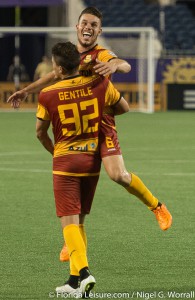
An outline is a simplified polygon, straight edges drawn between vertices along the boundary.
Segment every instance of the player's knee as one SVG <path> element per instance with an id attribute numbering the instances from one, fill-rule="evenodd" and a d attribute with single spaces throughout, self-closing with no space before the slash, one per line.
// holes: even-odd
<path id="1" fill-rule="evenodd" d="M 117 172 L 118 171 L 109 173 L 110 179 L 119 184 L 123 186 L 129 185 L 131 180 L 130 174 L 126 171 L 119 171 Z"/>

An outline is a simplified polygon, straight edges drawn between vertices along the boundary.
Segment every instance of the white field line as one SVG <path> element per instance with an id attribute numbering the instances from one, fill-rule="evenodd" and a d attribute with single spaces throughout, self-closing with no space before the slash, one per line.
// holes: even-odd
<path id="1" fill-rule="evenodd" d="M 52 169 L 48 170 L 42 169 L 32 169 L 26 168 L 28 169 L 14 168 L 1 168 L 0 166 L 0 171 L 5 172 L 17 172 L 32 173 L 52 173 Z"/>
<path id="2" fill-rule="evenodd" d="M 189 143 L 187 146 L 180 147 L 178 151 L 178 148 L 174 147 L 169 147 L 171 148 L 165 147 L 167 148 L 160 147 L 162 148 L 158 147 L 146 147 L 142 148 L 142 147 L 137 148 L 129 147 L 124 147 L 125 149 L 125 151 L 134 152 L 134 151 L 136 152 L 140 152 L 151 151 L 156 152 L 165 151 L 166 154 L 166 151 L 177 151 L 178 154 L 179 151 L 183 151 L 187 150 L 187 151 L 191 150 L 195 150 L 195 147 L 190 145 Z"/>
<path id="3" fill-rule="evenodd" d="M 30 160 L 31 161 L 26 160 L 28 161 L 23 160 L 19 161 L 7 161 L 3 160 L 5 161 L 0 161 L 0 165 L 2 166 L 3 165 L 22 165 L 20 164 L 27 166 L 25 165 L 29 165 L 34 164 L 32 165 L 39 164 L 37 165 L 42 164 L 48 164 L 46 165 L 50 164 L 51 166 L 52 162 L 53 161 L 37 161 L 39 160 L 34 161 Z"/>
<path id="4" fill-rule="evenodd" d="M 7 172 L 15 172 L 36 173 L 51 173 L 52 171 L 53 170 L 48 170 L 36 168 L 30 168 L 25 169 L 21 168 L 0 167 L 0 171 Z M 143 173 L 135 172 L 139 175 L 146 176 L 195 176 L 195 173 L 176 172 L 172 173 L 173 172 L 167 173 Z M 3 162 L 0 162 L 0 165 L 4 165 L 33 164 L 46 164 L 44 163 L 49 164 L 52 162 L 48 161 L 38 161 L 34 160 L 28 161 L 29 160 L 21 161 L 22 162 L 16 161 L 12 162 L 8 161 L 6 163 L 5 159 Z M 8 152 L 0 153 L 0 156 L 7 157 L 5 156 L 25 155 L 34 155 L 41 154 L 44 152 L 38 151 L 29 151 L 19 152 L 13 151 L 15 152 Z M 155 163 L 178 163 L 194 163 L 195 161 L 195 160 L 150 160 L 150 163 L 154 162 Z M 139 162 L 142 161 L 147 161 L 145 160 L 139 160 Z M 134 162 L 137 160 L 133 160 Z"/>
<path id="5" fill-rule="evenodd" d="M 33 173 L 52 173 L 52 169 L 48 170 L 42 169 L 32 169 L 26 168 L 28 169 L 14 168 L 6 168 L 0 167 L 0 172 L 16 172 Z M 191 176 L 195 176 L 195 173 L 187 173 L 183 172 L 173 173 L 146 173 L 136 172 L 137 175 L 146 176 L 156 176 L 154 177 L 163 176 L 173 176 L 177 177 L 178 176 L 182 177 Z"/>
<path id="6" fill-rule="evenodd" d="M 41 164 L 50 163 L 52 162 L 35 161 L 37 160 L 31 161 L 33 160 L 28 161 L 28 160 L 9 162 L 11 161 L 5 161 L 5 157 L 27 155 L 34 155 L 41 154 L 44 152 L 38 151 L 27 151 L 19 152 L 16 151 L 12 152 L 8 152 L 0 153 L 0 157 L 4 157 L 4 161 L 2 162 L 0 162 L 0 165 L 10 165 L 27 164 Z M 37 168 L 30 168 L 25 169 L 21 168 L 0 167 L 0 171 L 5 172 L 15 172 L 34 173 L 51 173 L 53 169 L 47 170 L 44 167 L 43 169 Z"/>
<path id="7" fill-rule="evenodd" d="M 7 160 L 6 162 L 5 157 L 2 162 L 0 159 L 0 165 L 6 165 L 29 164 L 50 164 L 52 163 L 52 159 L 51 161 L 35 160 L 23 160 L 23 159 L 20 161 L 13 161 Z M 178 164 L 195 163 L 195 160 L 151 160 L 141 159 L 137 160 L 133 159 L 133 162 L 138 162 L 138 163 L 142 162 L 147 163 L 163 163 L 174 164 Z"/>
<path id="8" fill-rule="evenodd" d="M 36 112 L 37 109 L 35 108 L 30 108 L 32 109 L 28 108 L 21 108 L 17 109 L 9 108 L 1 108 L 0 111 L 0 113 L 5 113 L 9 112 L 10 113 L 23 113 Z"/>
<path id="9" fill-rule="evenodd" d="M 133 160 L 133 162 L 137 162 L 136 161 L 140 162 L 159 163 L 166 163 L 171 164 L 171 163 L 175 164 L 176 162 L 176 164 L 189 163 L 195 163 L 195 160 L 172 160 L 173 159 L 168 160 L 164 159 L 166 160 L 160 159 L 162 160 L 152 160 L 141 159 L 137 160 Z"/>
<path id="10" fill-rule="evenodd" d="M 195 160 L 179 159 L 173 160 L 175 159 L 155 159 L 151 160 L 143 159 L 133 159 L 133 162 L 139 161 L 137 162 L 161 163 L 195 163 Z M 26 155 L 35 155 L 44 154 L 44 151 L 14 151 L 12 152 L 0 152 L 0 157 L 3 156 L 3 157 L 10 156 L 14 156 L 19 155 L 17 156 Z M 4 161 L 0 163 L 8 163 L 12 164 L 17 163 L 50 163 L 47 161 L 35 161 L 37 160 L 31 161 L 33 160 L 29 161 L 28 160 L 20 162 L 16 161 L 16 162 L 5 161 L 5 158 Z M 137 149 L 134 150 L 137 151 Z"/>
<path id="11" fill-rule="evenodd" d="M 171 176 L 180 177 L 184 176 L 182 177 L 191 176 L 195 176 L 195 173 L 190 173 L 180 172 L 176 173 L 178 172 L 172 173 L 148 173 L 134 172 L 138 175 L 145 176 L 156 176 L 154 177 L 161 176 Z"/>
<path id="12" fill-rule="evenodd" d="M 24 152 L 20 151 L 15 151 L 11 152 L 0 152 L 0 156 L 8 156 L 23 155 L 33 155 L 42 154 L 45 152 L 41 151 L 22 151 Z"/>

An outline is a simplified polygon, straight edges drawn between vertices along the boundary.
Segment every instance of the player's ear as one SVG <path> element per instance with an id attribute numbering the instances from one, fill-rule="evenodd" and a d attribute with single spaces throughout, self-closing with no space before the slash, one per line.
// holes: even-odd
<path id="1" fill-rule="evenodd" d="M 59 65 L 59 70 L 58 68 L 59 74 L 65 75 L 67 72 L 67 71 L 64 67 L 60 66 Z"/>
<path id="2" fill-rule="evenodd" d="M 102 27 L 101 29 L 100 27 L 98 35 L 101 35 L 102 31 Z"/>

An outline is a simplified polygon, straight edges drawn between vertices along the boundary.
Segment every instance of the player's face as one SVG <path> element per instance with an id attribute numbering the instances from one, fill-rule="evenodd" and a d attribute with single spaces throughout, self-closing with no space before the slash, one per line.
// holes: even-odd
<path id="1" fill-rule="evenodd" d="M 99 18 L 93 15 L 89 14 L 83 14 L 80 19 L 78 24 L 76 25 L 77 31 L 78 43 L 84 48 L 92 48 L 95 44 L 98 37 L 101 33 L 102 31 L 101 26 L 101 22 Z"/>

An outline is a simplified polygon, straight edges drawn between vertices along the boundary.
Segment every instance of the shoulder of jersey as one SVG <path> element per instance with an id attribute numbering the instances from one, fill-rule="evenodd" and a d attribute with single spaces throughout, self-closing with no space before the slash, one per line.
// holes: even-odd
<path id="1" fill-rule="evenodd" d="M 95 48 L 95 50 L 108 50 L 106 48 L 100 45 L 97 45 Z"/>
<path id="2" fill-rule="evenodd" d="M 76 87 L 78 88 L 83 85 L 92 83 L 92 82 L 96 81 L 97 77 L 98 78 L 100 77 L 96 75 L 94 75 L 89 77 L 81 76 L 74 78 L 72 78 L 68 80 L 63 80 L 56 83 L 43 89 L 42 90 L 43 93 L 50 92 L 54 90 L 56 90 L 66 88 L 72 88 Z M 101 82 L 101 79 L 100 80 Z"/>
<path id="3" fill-rule="evenodd" d="M 98 45 L 94 48 L 97 50 L 103 51 L 107 51 L 109 55 L 113 55 L 111 56 L 116 57 L 118 56 L 113 52 L 110 50 L 105 48 L 100 45 Z"/>

